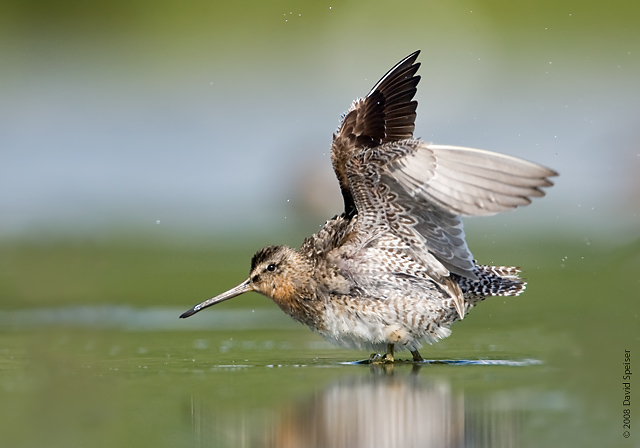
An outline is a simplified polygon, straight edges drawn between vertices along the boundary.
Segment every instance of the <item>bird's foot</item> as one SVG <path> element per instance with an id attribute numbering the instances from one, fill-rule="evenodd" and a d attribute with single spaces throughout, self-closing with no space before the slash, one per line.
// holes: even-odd
<path id="1" fill-rule="evenodd" d="M 374 353 L 370 356 L 369 361 L 370 364 L 379 364 L 394 363 L 394 348 L 393 344 L 388 344 L 387 349 L 387 353 L 383 355 L 382 354 Z"/>
<path id="2" fill-rule="evenodd" d="M 395 361 L 394 360 L 393 356 L 389 357 L 388 354 L 386 354 L 372 353 L 369 358 L 368 361 L 369 364 L 383 364 L 392 363 Z"/>
<path id="3" fill-rule="evenodd" d="M 396 362 L 394 355 L 394 345 L 389 344 L 387 348 L 387 353 L 383 354 L 375 353 L 371 354 L 368 360 L 367 364 L 388 364 Z M 417 350 L 412 350 L 411 353 L 413 358 L 412 361 L 405 361 L 399 360 L 403 362 L 424 363 L 424 359 Z"/>

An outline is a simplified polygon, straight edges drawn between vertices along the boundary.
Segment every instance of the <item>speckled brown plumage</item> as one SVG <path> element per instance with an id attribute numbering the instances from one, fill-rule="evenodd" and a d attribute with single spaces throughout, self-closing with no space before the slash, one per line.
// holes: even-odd
<path id="1" fill-rule="evenodd" d="M 413 137 L 417 103 L 413 98 L 420 78 L 416 74 L 420 64 L 416 62 L 419 52 L 415 52 L 400 62 L 380 80 L 366 97 L 353 103 L 333 137 L 331 159 L 344 199 L 344 212 L 330 220 L 315 234 L 305 240 L 299 250 L 281 246 L 269 246 L 258 251 L 252 259 L 249 278 L 235 288 L 195 306 L 180 317 L 189 317 L 202 309 L 249 291 L 256 291 L 272 299 L 283 311 L 335 344 L 386 352 L 386 360 L 393 360 L 394 349 L 409 349 L 416 361 L 422 359 L 418 351 L 422 342 L 432 343 L 450 334 L 449 325 L 464 317 L 468 310 L 488 296 L 513 296 L 523 292 L 525 284 L 518 276 L 518 268 L 477 265 L 466 243 L 461 217 L 488 215 L 530 204 L 531 198 L 545 195 L 541 188 L 553 185 L 548 178 L 557 174 L 552 170 L 524 160 L 482 150 L 430 144 Z"/>

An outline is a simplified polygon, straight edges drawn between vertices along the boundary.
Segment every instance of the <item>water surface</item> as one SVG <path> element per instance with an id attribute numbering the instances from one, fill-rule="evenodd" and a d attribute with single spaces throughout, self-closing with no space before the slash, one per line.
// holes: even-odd
<path id="1" fill-rule="evenodd" d="M 336 348 L 281 313 L 271 302 L 255 294 L 219 305 L 186 320 L 177 319 L 180 313 L 204 297 L 217 293 L 245 275 L 244 268 L 213 280 L 203 259 L 234 266 L 235 259 L 222 254 L 141 248 L 5 247 L 3 259 L 6 274 L 0 284 L 5 301 L 0 313 L 0 426 L 4 446 L 19 447 L 178 447 L 384 447 L 443 446 L 447 447 L 632 446 L 637 443 L 637 413 L 632 406 L 632 438 L 623 439 L 621 374 L 625 348 L 636 357 L 638 341 L 637 271 L 640 261 L 637 243 L 619 248 L 597 248 L 579 244 L 520 243 L 530 288 L 519 298 L 495 298 L 485 301 L 454 327 L 451 337 L 420 351 L 428 361 L 420 366 L 406 361 L 388 367 L 360 364 L 370 353 Z M 508 261 L 514 255 L 496 254 L 496 259 Z M 58 280 L 43 283 L 32 280 L 48 277 Z"/>

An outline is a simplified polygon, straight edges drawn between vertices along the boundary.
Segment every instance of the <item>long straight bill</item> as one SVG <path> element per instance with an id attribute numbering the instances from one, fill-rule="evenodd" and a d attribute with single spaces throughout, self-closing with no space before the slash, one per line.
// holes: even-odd
<path id="1" fill-rule="evenodd" d="M 207 300 L 201 303 L 196 305 L 192 308 L 181 315 L 180 318 L 185 318 L 189 317 L 205 308 L 222 302 L 242 294 L 253 290 L 253 289 L 248 278 L 246 281 L 235 287 L 217 296 Z"/>

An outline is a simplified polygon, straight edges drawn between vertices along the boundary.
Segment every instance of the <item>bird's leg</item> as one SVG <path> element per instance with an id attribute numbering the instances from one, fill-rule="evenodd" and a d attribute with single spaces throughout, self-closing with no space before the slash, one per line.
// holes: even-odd
<path id="1" fill-rule="evenodd" d="M 387 344 L 387 350 L 386 354 L 382 355 L 377 353 L 373 353 L 369 358 L 369 364 L 379 364 L 394 363 L 394 344 Z"/>
<path id="2" fill-rule="evenodd" d="M 394 361 L 394 344 L 388 344 L 387 347 L 387 352 L 385 356 L 384 357 L 384 362 L 391 363 L 395 362 Z"/>
<path id="3" fill-rule="evenodd" d="M 412 350 L 411 353 L 413 357 L 413 361 L 416 362 L 424 362 L 424 360 L 423 358 L 418 351 L 419 350 Z"/>

